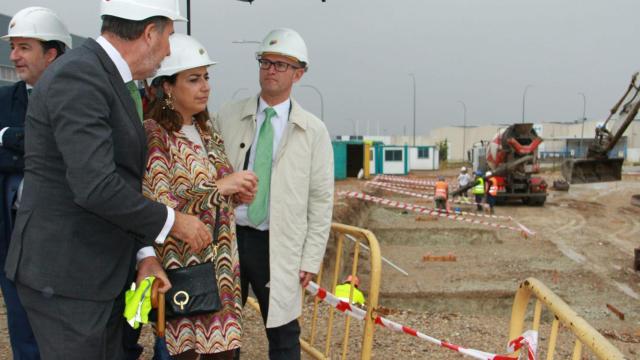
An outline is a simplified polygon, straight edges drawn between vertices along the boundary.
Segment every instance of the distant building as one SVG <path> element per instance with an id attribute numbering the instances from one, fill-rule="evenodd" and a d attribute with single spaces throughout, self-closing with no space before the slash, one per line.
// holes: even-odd
<path id="1" fill-rule="evenodd" d="M 9 85 L 19 80 L 12 62 L 9 60 L 10 52 L 10 45 L 8 41 L 0 40 L 0 86 Z M 0 36 L 6 35 L 9 23 L 12 17 L 4 14 L 0 14 Z M 77 36 L 72 34 L 73 47 L 80 46 L 86 38 Z"/>
<path id="2" fill-rule="evenodd" d="M 572 123 L 548 122 L 534 124 L 534 129 L 544 140 L 539 149 L 539 156 L 544 157 L 559 157 L 572 156 L 579 157 L 585 155 L 588 145 L 595 139 L 595 127 L 603 122 L 598 120 L 587 120 L 584 125 L 580 122 Z M 456 126 L 433 129 L 421 143 L 436 144 L 446 139 L 448 144 L 447 161 L 462 161 L 463 157 L 465 161 L 470 161 L 469 154 L 472 147 L 482 141 L 490 141 L 502 129 L 506 128 L 509 124 L 491 125 L 467 127 Z M 640 162 L 640 120 L 636 119 L 629 126 L 612 152 L 616 156 L 624 157 L 627 161 L 635 163 Z M 614 122 L 613 126 L 616 130 L 619 122 Z M 393 137 L 393 142 L 402 144 Z"/>

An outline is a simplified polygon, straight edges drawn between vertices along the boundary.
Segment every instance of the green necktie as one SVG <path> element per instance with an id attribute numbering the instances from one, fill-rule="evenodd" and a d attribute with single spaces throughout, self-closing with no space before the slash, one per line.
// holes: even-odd
<path id="1" fill-rule="evenodd" d="M 134 80 L 127 82 L 126 85 L 129 91 L 130 95 L 134 102 L 136 106 L 136 109 L 140 119 L 140 121 L 144 121 L 143 120 L 142 99 L 141 98 L 138 88 Z"/>
<path id="2" fill-rule="evenodd" d="M 274 130 L 271 121 L 272 117 L 276 115 L 275 109 L 269 107 L 264 110 L 266 116 L 259 132 L 258 140 L 255 151 L 255 157 L 253 169 L 258 178 L 258 188 L 256 196 L 253 202 L 248 206 L 248 218 L 256 226 L 261 224 L 266 218 L 268 212 L 270 192 L 270 185 L 272 165 Z"/>
<path id="3" fill-rule="evenodd" d="M 29 88 L 28 90 L 27 88 L 27 93 L 29 97 L 32 93 L 33 89 L 34 88 Z"/>

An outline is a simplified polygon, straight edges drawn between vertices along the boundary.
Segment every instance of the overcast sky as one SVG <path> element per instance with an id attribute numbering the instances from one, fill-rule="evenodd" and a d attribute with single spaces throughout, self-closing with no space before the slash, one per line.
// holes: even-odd
<path id="1" fill-rule="evenodd" d="M 237 99 L 258 91 L 255 55 L 258 44 L 233 44 L 232 40 L 261 40 L 269 30 L 278 27 L 291 27 L 302 35 L 309 49 L 310 69 L 299 83 L 318 87 L 324 96 L 324 118 L 332 134 L 352 133 L 357 123 L 360 134 L 366 132 L 368 121 L 371 134 L 376 134 L 378 121 L 383 134 L 411 134 L 413 117 L 411 72 L 415 74 L 417 86 L 417 135 L 425 134 L 432 128 L 463 124 L 463 109 L 459 99 L 468 106 L 467 125 L 521 122 L 523 90 L 530 84 L 526 98 L 526 120 L 532 122 L 555 121 L 573 121 L 582 116 L 583 99 L 579 92 L 586 94 L 586 118 L 604 118 L 625 89 L 633 72 L 640 69 L 639 23 L 640 1 L 636 0 L 392 0 L 278 0 L 256 0 L 253 5 L 233 0 L 192 0 L 192 34 L 206 46 L 211 56 L 220 63 L 212 69 L 212 107 L 214 112 L 238 90 Z M 0 4 L 0 12 L 11 16 L 21 8 L 38 5 L 54 9 L 67 24 L 72 33 L 95 38 L 99 31 L 99 0 L 66 0 L 14 1 L 2 0 Z M 320 116 L 320 99 L 312 89 L 297 87 L 293 95 L 305 108 Z M 177 26 L 177 32 L 186 32 L 186 26 Z"/>

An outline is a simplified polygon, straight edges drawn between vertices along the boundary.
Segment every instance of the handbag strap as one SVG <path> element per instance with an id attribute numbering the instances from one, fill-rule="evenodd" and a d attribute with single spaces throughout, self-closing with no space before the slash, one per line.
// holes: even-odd
<path id="1" fill-rule="evenodd" d="M 213 233 L 213 239 L 212 243 L 215 249 L 216 247 L 217 249 L 219 232 L 220 222 L 220 205 L 216 205 L 215 219 Z"/>

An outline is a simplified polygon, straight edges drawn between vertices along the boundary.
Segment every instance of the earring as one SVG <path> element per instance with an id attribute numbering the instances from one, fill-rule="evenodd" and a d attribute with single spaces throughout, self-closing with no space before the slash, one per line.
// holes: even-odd
<path id="1" fill-rule="evenodd" d="M 167 108 L 171 110 L 175 110 L 175 109 L 173 101 L 173 97 L 171 93 L 167 93 L 167 95 L 164 99 L 164 104 L 162 108 L 164 110 L 168 109 Z"/>

